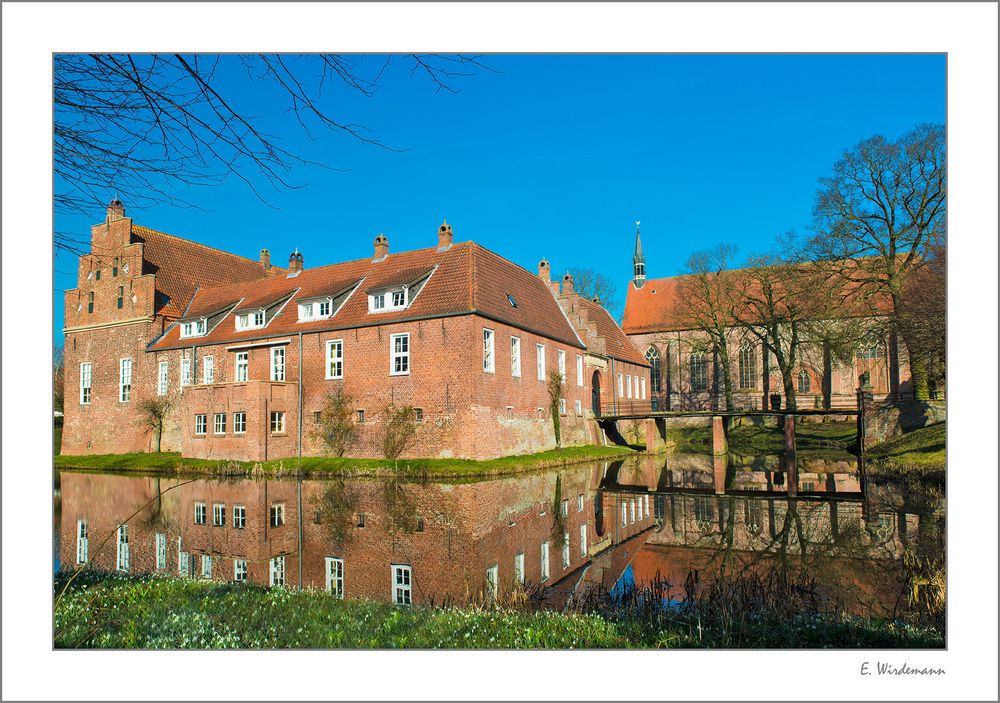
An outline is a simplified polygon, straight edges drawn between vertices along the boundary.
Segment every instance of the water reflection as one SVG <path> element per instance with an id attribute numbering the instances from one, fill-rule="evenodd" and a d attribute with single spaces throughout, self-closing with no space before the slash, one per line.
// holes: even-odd
<path id="1" fill-rule="evenodd" d="M 866 489 L 850 457 L 816 460 L 800 459 L 791 467 L 779 457 L 752 458 L 669 455 L 595 464 L 467 484 L 413 483 L 391 480 L 196 480 L 62 473 L 56 511 L 55 568 L 71 569 L 91 558 L 93 569 L 322 589 L 338 596 L 420 604 L 462 603 L 506 593 L 522 585 L 548 607 L 562 608 L 572 594 L 599 587 L 610 591 L 627 570 L 637 584 L 664 579 L 676 584 L 728 570 L 785 569 L 810 575 L 852 608 L 893 609 L 901 588 L 899 563 L 907 548 L 936 554 L 943 550 L 943 506 L 939 496 L 915 499 L 892 487 Z M 148 503 L 142 511 L 122 526 L 127 517 Z"/>

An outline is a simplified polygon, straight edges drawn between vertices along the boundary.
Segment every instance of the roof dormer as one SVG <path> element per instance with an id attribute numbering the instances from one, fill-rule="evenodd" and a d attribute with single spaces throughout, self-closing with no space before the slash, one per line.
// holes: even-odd
<path id="1" fill-rule="evenodd" d="M 206 336 L 208 326 L 206 317 L 201 317 L 196 319 L 181 322 L 180 327 L 180 339 Z"/>

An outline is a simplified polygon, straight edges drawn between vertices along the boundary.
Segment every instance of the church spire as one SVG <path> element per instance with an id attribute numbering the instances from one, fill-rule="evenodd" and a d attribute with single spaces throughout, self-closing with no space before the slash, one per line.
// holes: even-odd
<path id="1" fill-rule="evenodd" d="M 637 219 L 636 224 L 636 234 L 635 247 L 633 259 L 634 275 L 633 282 L 638 289 L 643 286 L 646 280 L 645 271 L 645 260 L 642 250 L 639 227 L 641 222 Z"/>

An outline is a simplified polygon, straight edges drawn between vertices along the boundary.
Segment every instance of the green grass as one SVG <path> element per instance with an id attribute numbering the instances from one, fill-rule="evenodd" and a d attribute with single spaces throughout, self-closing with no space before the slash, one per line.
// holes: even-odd
<path id="1" fill-rule="evenodd" d="M 943 648 L 943 636 L 935 630 L 882 620 L 841 616 L 788 618 L 779 623 L 742 621 L 736 631 L 714 632 L 712 622 L 677 613 L 638 617 L 475 608 L 398 608 L 381 602 L 337 600 L 322 592 L 286 590 L 160 577 L 83 575 L 57 604 L 54 613 L 54 643 L 57 648 L 360 648 L 453 648 L 520 649 L 718 647 Z M 64 576 L 56 581 L 56 594 L 61 590 Z"/>
<path id="2" fill-rule="evenodd" d="M 868 463 L 867 468 L 874 475 L 878 476 L 907 478 L 915 477 L 944 483 L 946 456 L 946 423 L 942 422 L 921 428 L 888 440 L 870 448 L 867 454 Z"/>
<path id="3" fill-rule="evenodd" d="M 799 420 L 796 426 L 796 450 L 833 450 L 841 451 L 851 448 L 856 442 L 857 429 L 855 421 L 806 422 Z M 728 439 L 730 451 L 745 454 L 771 454 L 784 452 L 784 431 L 776 427 L 767 427 L 745 424 L 729 428 Z M 676 451 L 706 452 L 712 449 L 712 428 L 708 426 L 668 428 L 667 439 L 674 442 Z"/>
<path id="4" fill-rule="evenodd" d="M 109 455 L 56 456 L 54 463 L 56 469 L 182 473 L 216 475 L 247 475 L 276 476 L 294 473 L 298 470 L 305 475 L 365 476 L 390 474 L 419 477 L 466 478 L 503 475 L 600 459 L 612 459 L 634 454 L 633 450 L 624 447 L 587 445 L 549 450 L 533 454 L 479 461 L 464 459 L 401 459 L 396 462 L 382 459 L 362 459 L 327 457 L 286 458 L 264 462 L 247 462 L 182 458 L 179 453 L 140 453 Z"/>

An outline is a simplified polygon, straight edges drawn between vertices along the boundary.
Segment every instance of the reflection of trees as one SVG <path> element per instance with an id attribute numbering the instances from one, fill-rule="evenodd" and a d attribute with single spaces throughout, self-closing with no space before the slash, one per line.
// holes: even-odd
<path id="1" fill-rule="evenodd" d="M 353 488 L 347 486 L 343 480 L 332 480 L 323 492 L 314 507 L 318 522 L 324 525 L 328 539 L 337 549 L 343 549 L 350 543 L 353 537 L 353 517 L 357 510 L 359 499 L 357 491 Z"/>

